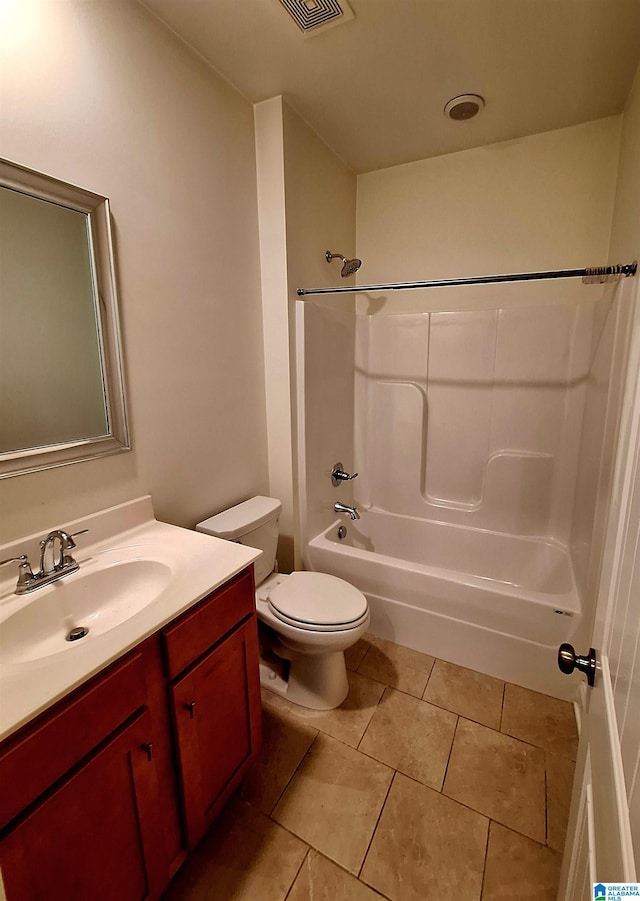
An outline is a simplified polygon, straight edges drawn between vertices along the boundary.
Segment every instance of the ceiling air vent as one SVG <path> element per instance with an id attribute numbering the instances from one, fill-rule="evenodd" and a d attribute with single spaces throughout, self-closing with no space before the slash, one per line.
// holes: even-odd
<path id="1" fill-rule="evenodd" d="M 294 0 L 278 0 L 282 5 L 305 36 L 312 36 L 331 27 L 335 26 L 354 18 L 354 14 L 346 0 Z"/>

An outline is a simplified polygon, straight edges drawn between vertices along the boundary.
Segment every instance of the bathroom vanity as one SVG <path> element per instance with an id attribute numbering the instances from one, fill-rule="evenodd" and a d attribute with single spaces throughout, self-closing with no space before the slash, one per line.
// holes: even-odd
<path id="1" fill-rule="evenodd" d="M 0 747 L 0 865 L 8 901 L 134 901 L 159 898 L 189 851 L 197 844 L 254 759 L 260 745 L 261 717 L 252 550 L 154 522 L 132 528 L 94 548 L 83 566 L 86 572 L 103 551 L 124 558 L 134 547 L 139 559 L 148 559 L 153 541 L 174 542 L 173 575 L 156 600 L 83 646 L 69 647 L 31 660 L 27 652 L 7 665 L 0 654 L 0 724 L 4 738 Z M 55 585 L 26 603 L 56 604 Z M 10 693 L 20 690 L 20 675 L 24 681 L 21 713 Z M 28 704 L 44 708 L 29 717 Z M 61 686 L 66 679 L 76 683 L 68 690 Z M 206 580 L 214 590 L 199 591 Z M 10 617 L 3 616 L 0 629 L 9 622 Z M 208 553 L 217 563 L 207 566 Z M 86 678 L 77 675 L 85 665 Z"/>

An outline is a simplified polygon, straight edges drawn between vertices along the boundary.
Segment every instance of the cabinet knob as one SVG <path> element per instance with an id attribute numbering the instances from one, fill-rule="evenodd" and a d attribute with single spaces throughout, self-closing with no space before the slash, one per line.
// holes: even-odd
<path id="1" fill-rule="evenodd" d="M 190 715 L 190 718 L 193 719 L 194 717 L 194 709 L 196 703 L 194 699 L 193 701 L 184 704 L 184 709 L 188 711 Z"/>
<path id="2" fill-rule="evenodd" d="M 152 762 L 152 756 L 153 742 L 149 742 L 141 745 L 141 750 L 147 754 L 148 761 Z"/>

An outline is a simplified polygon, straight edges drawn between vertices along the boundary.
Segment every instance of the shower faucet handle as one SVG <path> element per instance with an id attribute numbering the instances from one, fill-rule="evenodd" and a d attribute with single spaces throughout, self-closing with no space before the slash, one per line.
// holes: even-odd
<path id="1" fill-rule="evenodd" d="M 341 462 L 337 462 L 334 466 L 331 474 L 331 478 L 333 486 L 336 487 L 340 485 L 342 481 L 346 481 L 354 479 L 358 476 L 358 473 L 350 474 L 343 470 L 343 465 Z"/>

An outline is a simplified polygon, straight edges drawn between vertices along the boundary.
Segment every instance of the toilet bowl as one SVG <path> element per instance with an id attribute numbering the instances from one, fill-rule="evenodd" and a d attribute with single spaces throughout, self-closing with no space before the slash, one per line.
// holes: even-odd
<path id="1" fill-rule="evenodd" d="M 344 654 L 367 630 L 370 618 L 366 597 L 352 585 L 334 576 L 315 572 L 298 572 L 283 574 L 274 572 L 280 502 L 274 498 L 255 497 L 198 524 L 197 530 L 261 549 L 264 555 L 255 563 L 256 581 L 256 608 L 260 624 L 261 649 L 260 678 L 265 687 L 284 696 L 291 702 L 314 709 L 331 709 L 340 705 L 349 691 Z"/>
<path id="2" fill-rule="evenodd" d="M 365 596 L 347 582 L 329 575 L 312 572 L 295 572 L 289 575 L 273 574 L 256 589 L 256 607 L 260 621 L 275 633 L 276 640 L 269 647 L 276 656 L 289 661 L 287 678 L 263 661 L 261 668 L 261 679 L 265 687 L 284 695 L 294 703 L 315 709 L 331 709 L 340 705 L 348 693 L 348 684 L 344 654 L 367 630 L 371 618 Z"/>

